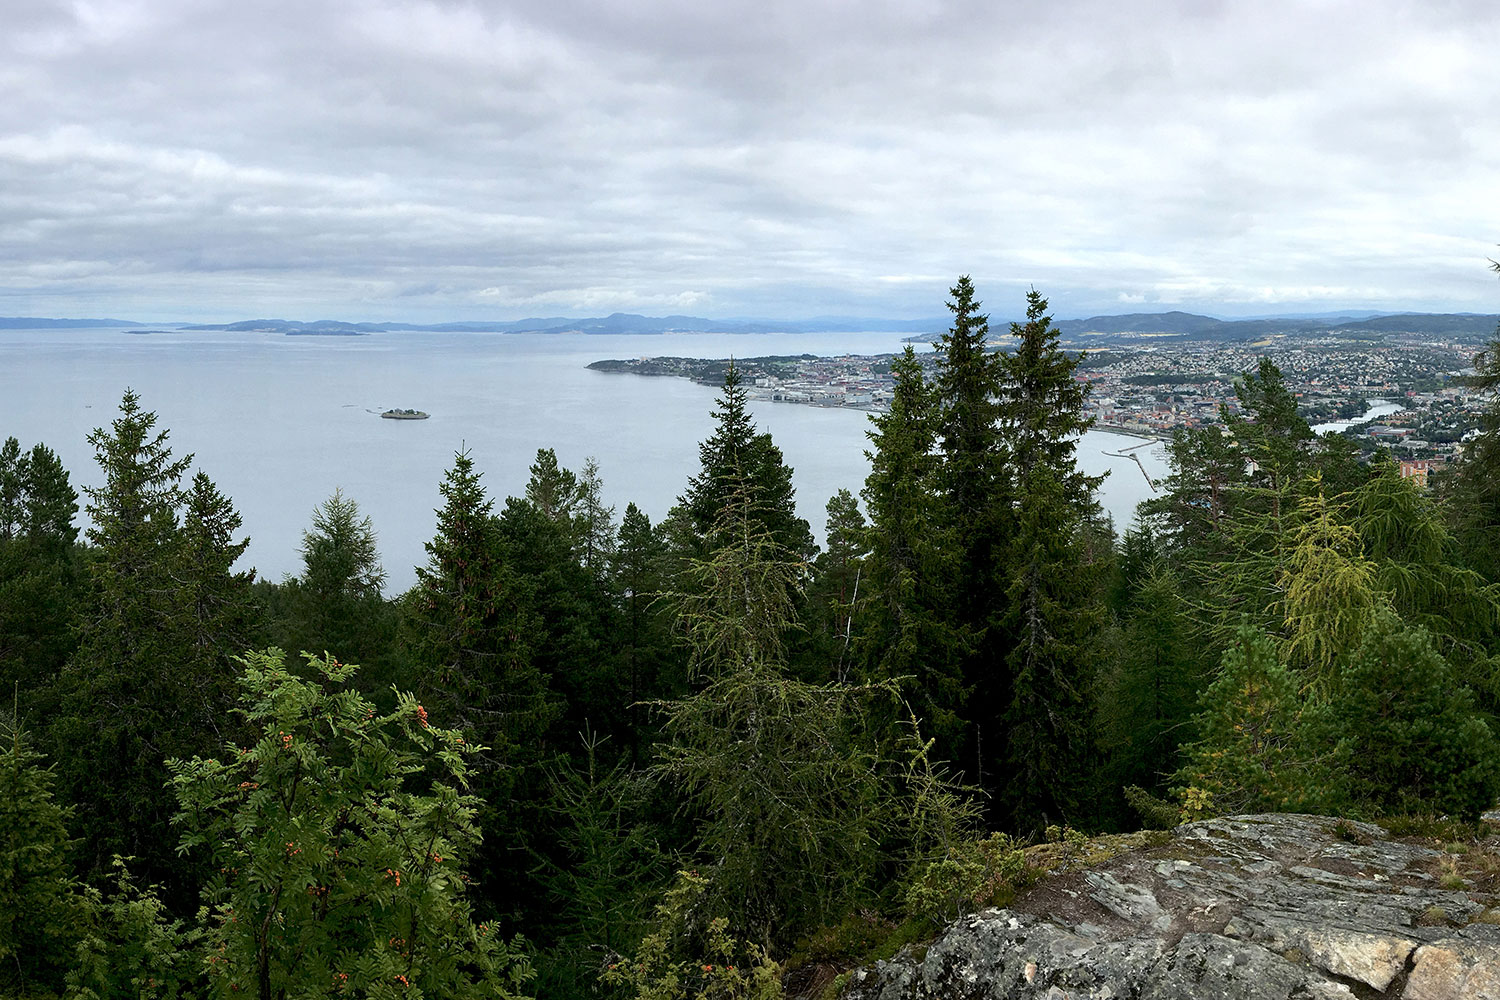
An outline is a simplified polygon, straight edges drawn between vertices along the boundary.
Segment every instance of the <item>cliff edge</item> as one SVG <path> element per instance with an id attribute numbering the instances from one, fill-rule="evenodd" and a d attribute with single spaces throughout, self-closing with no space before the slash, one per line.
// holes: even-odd
<path id="1" fill-rule="evenodd" d="M 1412 1000 L 1500 1000 L 1500 857 L 1461 855 L 1388 835 L 1382 827 L 1319 816 L 1250 814 L 1181 825 L 1163 845 L 1118 856 L 1092 868 L 1052 876 L 1002 909 L 989 909 L 954 922 L 922 953 L 910 947 L 889 961 L 848 974 L 843 1000 L 1196 1000 L 1323 1000 L 1388 997 Z"/>

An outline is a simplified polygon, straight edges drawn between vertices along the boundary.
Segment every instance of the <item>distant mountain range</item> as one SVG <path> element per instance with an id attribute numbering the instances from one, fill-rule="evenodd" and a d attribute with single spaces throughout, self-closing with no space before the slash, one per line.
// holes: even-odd
<path id="1" fill-rule="evenodd" d="M 721 320 L 681 315 L 658 317 L 616 313 L 602 318 L 547 317 L 498 322 L 475 321 L 434 324 L 388 323 L 353 323 L 330 320 L 307 322 L 273 319 L 255 319 L 226 324 L 156 324 L 184 331 L 262 332 L 312 336 L 352 336 L 395 331 L 612 335 L 686 333 L 768 333 L 887 332 L 912 334 L 914 340 L 934 340 L 948 327 L 948 319 L 897 320 L 841 317 L 819 317 L 802 321 Z M 1103 337 L 1163 336 L 1197 340 L 1251 340 L 1272 334 L 1319 333 L 1355 337 L 1401 333 L 1488 338 L 1495 333 L 1500 316 L 1479 314 L 1382 314 L 1342 313 L 1319 316 L 1226 320 L 1178 311 L 1159 313 L 1137 313 L 1058 321 L 1055 326 L 1066 340 L 1086 340 Z M 54 319 L 20 317 L 0 319 L 0 329 L 143 328 L 147 324 L 113 319 Z M 992 329 L 1001 333 L 1008 325 L 1007 321 L 993 320 Z"/>

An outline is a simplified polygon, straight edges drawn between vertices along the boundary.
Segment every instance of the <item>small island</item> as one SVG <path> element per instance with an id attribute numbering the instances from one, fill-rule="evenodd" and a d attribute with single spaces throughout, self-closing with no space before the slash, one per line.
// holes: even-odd
<path id="1" fill-rule="evenodd" d="M 394 408 L 386 411 L 381 414 L 382 418 L 398 420 L 421 420 L 428 419 L 430 415 L 423 411 L 411 409 Z"/>

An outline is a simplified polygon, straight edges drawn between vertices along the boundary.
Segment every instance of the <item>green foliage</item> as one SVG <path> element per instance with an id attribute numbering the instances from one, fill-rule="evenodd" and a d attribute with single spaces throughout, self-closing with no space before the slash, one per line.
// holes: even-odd
<path id="1" fill-rule="evenodd" d="M 113 884 L 108 891 L 86 890 L 87 918 L 79 927 L 80 939 L 66 976 L 68 1000 L 171 1000 L 203 997 L 206 986 L 201 948 L 203 934 L 172 915 L 152 887 L 141 888 L 131 876 L 123 859 L 113 860 Z"/>
<path id="2" fill-rule="evenodd" d="M 1471 823 L 1500 799 L 1500 744 L 1475 706 L 1470 692 L 1459 684 L 1452 669 L 1423 629 L 1403 627 L 1392 615 L 1385 614 L 1368 630 L 1355 653 L 1340 669 L 1337 695 L 1329 701 L 1319 722 L 1334 745 L 1339 795 L 1356 809 L 1382 814 L 1434 810 Z"/>
<path id="3" fill-rule="evenodd" d="M 1206 674 L 1203 654 L 1183 600 L 1180 578 L 1157 556 L 1137 568 L 1137 578 L 1127 586 L 1116 650 L 1101 673 L 1098 689 L 1097 740 L 1107 756 L 1109 788 L 1123 788 L 1126 800 L 1130 800 L 1129 786 L 1138 786 L 1159 795 L 1165 791 L 1165 779 L 1180 766 L 1178 747 L 1186 737 Z"/>
<path id="4" fill-rule="evenodd" d="M 1126 801 L 1139 817 L 1142 828 L 1156 830 L 1169 830 L 1178 825 L 1182 816 L 1177 806 L 1137 786 L 1132 785 L 1123 787 L 1123 794 Z"/>
<path id="5" fill-rule="evenodd" d="M 243 660 L 241 708 L 257 739 L 248 746 L 229 746 L 225 759 L 171 760 L 182 852 L 207 852 L 217 873 L 204 889 L 209 987 L 213 996 L 294 997 L 334 994 L 396 996 L 408 989 L 443 997 L 512 997 L 529 972 L 516 944 L 500 941 L 491 926 L 473 923 L 466 897 L 465 859 L 477 841 L 474 798 L 464 793 L 471 747 L 458 732 L 430 726 L 426 710 L 409 695 L 398 695 L 394 711 L 384 714 L 347 686 L 356 669 L 327 657 L 308 656 L 307 678 L 286 668 L 280 650 L 268 650 Z"/>
<path id="6" fill-rule="evenodd" d="M 1230 814 L 1244 812 L 1307 811 L 1312 797 L 1310 766 L 1300 728 L 1304 704 L 1294 677 L 1279 658 L 1273 640 L 1256 630 L 1244 626 L 1221 661 L 1219 677 L 1202 693 L 1202 711 L 1194 718 L 1197 740 L 1186 747 L 1187 762 L 1175 775 L 1180 787 L 1173 789 L 1183 803 L 1185 820 L 1204 814 Z"/>
<path id="7" fill-rule="evenodd" d="M 866 522 L 852 494 L 847 490 L 840 490 L 827 503 L 826 550 L 819 554 L 812 566 L 812 578 L 808 588 L 810 627 L 816 638 L 815 648 L 822 652 L 821 660 L 831 664 L 831 676 L 842 681 L 848 679 L 852 665 L 851 649 L 857 620 L 861 628 L 864 624 L 864 605 L 868 604 L 868 586 L 864 580 L 864 565 L 869 545 Z"/>
<path id="8" fill-rule="evenodd" d="M 53 775 L 18 728 L 0 729 L 7 745 L 0 755 L 0 993 L 15 995 L 30 990 L 56 990 L 59 986 L 87 908 L 80 886 L 75 883 L 66 864 L 68 812 L 53 796 Z"/>
<path id="9" fill-rule="evenodd" d="M 859 897 L 872 870 L 883 817 L 878 758 L 866 737 L 863 709 L 872 691 L 838 684 L 816 685 L 787 678 L 781 660 L 781 633 L 791 626 L 798 569 L 752 513 L 746 493 L 732 494 L 710 537 L 720 542 L 710 559 L 694 563 L 695 584 L 677 598 L 680 621 L 705 684 L 690 696 L 660 704 L 666 741 L 659 746 L 654 773 L 677 791 L 684 808 L 697 822 L 696 849 L 712 868 L 711 906 L 768 946 L 778 933 L 826 918 Z"/>
<path id="10" fill-rule="evenodd" d="M 870 696 L 869 690 L 789 680 L 767 665 L 747 665 L 720 673 L 695 695 L 663 705 L 667 742 L 659 747 L 655 774 L 672 785 L 696 822 L 697 853 L 711 867 L 713 908 L 728 915 L 734 924 L 768 944 L 785 931 L 824 919 L 862 897 L 874 868 L 886 817 L 876 755 L 861 736 L 861 706 Z"/>
<path id="11" fill-rule="evenodd" d="M 633 1000 L 778 1000 L 782 996 L 780 967 L 760 947 L 732 936 L 728 919 L 719 915 L 703 922 L 700 911 L 708 904 L 709 880 L 694 871 L 682 871 L 657 906 L 654 930 L 644 936 L 631 957 L 620 956 L 608 964 L 601 978 L 605 984 L 623 989 Z"/>
<path id="12" fill-rule="evenodd" d="M 206 751 L 222 736 L 232 689 L 227 661 L 216 643 L 242 638 L 232 623 L 246 580 L 230 578 L 228 567 L 244 546 L 229 541 L 239 518 L 204 476 L 197 477 L 190 492 L 180 484 L 191 458 L 173 459 L 166 431 L 155 431 L 156 415 L 141 409 L 137 395 L 127 390 L 110 430 L 96 429 L 90 436 L 104 482 L 88 489 L 90 590 L 78 626 L 79 645 L 54 687 L 58 701 L 47 736 L 67 798 L 78 807 L 84 867 L 103 875 L 114 855 L 130 856 L 143 879 L 162 884 L 170 902 L 186 902 L 193 894 L 194 875 L 173 859 L 167 826 L 172 809 L 163 759 Z"/>
<path id="13" fill-rule="evenodd" d="M 889 412 L 870 416 L 871 470 L 861 494 L 870 516 L 866 623 L 860 634 L 859 656 L 864 678 L 871 680 L 899 679 L 904 696 L 920 716 L 925 730 L 938 739 L 942 755 L 951 759 L 958 751 L 965 726 L 961 714 L 969 693 L 962 676 L 963 659 L 971 650 L 970 634 L 950 616 L 953 561 L 952 532 L 937 515 L 934 396 L 910 345 L 893 364 L 894 394 Z"/>
<path id="14" fill-rule="evenodd" d="M 1279 578 L 1285 627 L 1284 658 L 1307 672 L 1305 682 L 1325 694 L 1330 690 L 1335 663 L 1359 641 L 1382 603 L 1376 588 L 1376 566 L 1363 555 L 1361 542 L 1354 528 L 1343 521 L 1339 505 L 1328 502 L 1319 490 L 1314 490 L 1300 500 L 1296 527 Z"/>
<path id="15" fill-rule="evenodd" d="M 428 565 L 417 568 L 417 588 L 405 599 L 405 628 L 413 659 L 421 666 L 416 690 L 427 704 L 504 758 L 509 747 L 534 745 L 558 712 L 544 680 L 532 663 L 532 648 L 540 627 L 526 601 L 522 583 L 503 557 L 491 503 L 467 453 L 459 453 L 439 488 L 445 504 L 437 513 L 437 535 L 427 545 Z"/>
<path id="16" fill-rule="evenodd" d="M 1026 858 L 1015 842 L 1004 834 L 995 833 L 984 839 L 969 839 L 955 843 L 943 856 L 918 865 L 905 889 L 904 902 L 908 916 L 926 918 L 939 927 L 944 926 L 961 916 L 989 905 L 1006 905 L 1026 875 Z"/>
<path id="17" fill-rule="evenodd" d="M 304 566 L 303 583 L 319 602 L 359 601 L 378 596 L 385 579 L 384 571 L 380 565 L 373 526 L 368 517 L 361 517 L 357 503 L 336 488 L 334 494 L 313 510 L 311 529 L 303 533 L 302 552 Z"/>
<path id="18" fill-rule="evenodd" d="M 816 549 L 808 523 L 796 515 L 792 471 L 768 433 L 759 433 L 747 410 L 747 397 L 738 369 L 731 363 L 726 373 L 722 392 L 715 404 L 715 431 L 699 445 L 700 470 L 678 501 L 694 536 L 694 554 L 700 557 L 718 546 L 709 538 L 721 518 L 724 508 L 738 497 L 745 499 L 755 519 L 774 542 L 800 560 L 810 560 Z"/>
<path id="19" fill-rule="evenodd" d="M 547 809 L 557 817 L 557 852 L 538 855 L 539 879 L 557 906 L 554 920 L 557 930 L 552 948 L 540 965 L 538 991 L 547 995 L 586 992 L 585 981 L 597 978 L 597 950 L 601 947 L 612 953 L 626 951 L 651 929 L 650 900 L 659 895 L 669 871 L 659 840 L 660 828 L 644 819 L 653 796 L 647 777 L 618 763 L 606 770 L 597 759 L 598 740 L 589 740 L 581 767 L 565 759 L 550 770 Z"/>

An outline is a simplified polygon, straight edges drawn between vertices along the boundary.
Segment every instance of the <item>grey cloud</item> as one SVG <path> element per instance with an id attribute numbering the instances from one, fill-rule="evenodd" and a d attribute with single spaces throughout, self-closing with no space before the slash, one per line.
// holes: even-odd
<path id="1" fill-rule="evenodd" d="M 37 312 L 69 312 L 78 295 L 159 311 L 285 312 L 479 315 L 691 301 L 698 312 L 767 316 L 839 311 L 932 315 L 954 274 L 968 271 L 1007 294 L 1031 282 L 1093 312 L 1119 301 L 1261 303 L 1268 295 L 1342 305 L 1494 307 L 1481 257 L 1500 232 L 1491 168 L 1500 152 L 1490 123 L 1500 117 L 1500 18 L 1488 4 L 1176 4 L 1060 3 L 750 2 L 276 3 L 152 2 L 85 5 L 19 4 L 0 43 L 0 81 L 17 99 L 0 108 L 0 294 Z"/>

